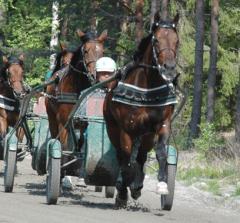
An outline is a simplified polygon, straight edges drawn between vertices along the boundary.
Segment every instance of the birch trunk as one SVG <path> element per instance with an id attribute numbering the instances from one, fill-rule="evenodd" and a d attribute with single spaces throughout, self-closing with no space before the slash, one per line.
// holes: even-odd
<path id="1" fill-rule="evenodd" d="M 52 32 L 50 44 L 50 50 L 53 51 L 58 44 L 59 26 L 59 2 L 57 1 L 53 1 L 52 8 Z M 56 56 L 56 53 L 53 53 L 50 57 L 50 70 L 53 70 L 54 68 Z"/>

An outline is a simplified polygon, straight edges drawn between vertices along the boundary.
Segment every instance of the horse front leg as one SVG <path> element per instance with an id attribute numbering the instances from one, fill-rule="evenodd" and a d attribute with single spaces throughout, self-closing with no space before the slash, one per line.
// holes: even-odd
<path id="1" fill-rule="evenodd" d="M 120 135 L 120 147 L 122 147 L 117 150 L 117 157 L 119 164 L 119 174 L 117 179 L 116 186 L 118 193 L 116 199 L 116 206 L 121 208 L 121 207 L 125 208 L 127 204 L 128 196 L 127 186 L 129 186 L 133 179 L 131 163 L 131 159 L 132 141 L 129 135 L 122 131 Z"/>
<path id="2" fill-rule="evenodd" d="M 168 194 L 167 178 L 166 172 L 167 162 L 167 146 L 170 134 L 170 124 L 165 123 L 161 129 L 156 147 L 156 157 L 158 161 L 159 167 L 158 178 L 157 191 L 155 191 L 159 194 Z"/>
<path id="3" fill-rule="evenodd" d="M 132 198 L 136 200 L 141 196 L 141 190 L 143 187 L 143 183 L 145 175 L 144 170 L 144 165 L 146 161 L 147 157 L 147 151 L 143 148 L 146 148 L 144 144 L 144 139 L 140 138 L 136 138 L 138 139 L 134 140 L 132 152 L 131 157 L 131 165 L 133 169 L 134 173 L 134 179 L 130 185 L 131 195 Z"/>

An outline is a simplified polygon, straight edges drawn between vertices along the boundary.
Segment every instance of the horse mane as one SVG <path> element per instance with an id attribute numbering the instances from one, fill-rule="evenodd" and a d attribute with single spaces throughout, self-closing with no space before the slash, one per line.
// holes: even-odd
<path id="1" fill-rule="evenodd" d="M 143 38 L 142 39 L 138 46 L 138 47 L 133 56 L 134 61 L 136 62 L 142 59 L 143 56 L 152 38 L 152 34 L 149 34 L 149 35 Z"/>
<path id="2" fill-rule="evenodd" d="M 7 68 L 5 64 L 4 66 L 0 68 L 0 78 L 3 78 L 5 81 L 7 79 L 7 75 L 6 72 Z"/>
<path id="3" fill-rule="evenodd" d="M 58 53 L 57 54 L 55 61 L 55 66 L 52 73 L 53 74 L 62 68 L 61 65 L 62 67 L 61 60 L 62 62 L 62 57 L 65 56 L 63 55 L 69 52 L 74 52 L 71 50 L 65 49 L 63 50 Z"/>

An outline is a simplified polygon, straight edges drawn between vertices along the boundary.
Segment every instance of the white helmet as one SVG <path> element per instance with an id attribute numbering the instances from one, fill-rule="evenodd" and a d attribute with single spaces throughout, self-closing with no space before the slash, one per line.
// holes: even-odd
<path id="1" fill-rule="evenodd" d="M 109 57 L 101 57 L 101 58 L 97 60 L 96 65 L 96 71 L 99 72 L 114 72 L 116 69 L 116 64 L 114 60 Z"/>

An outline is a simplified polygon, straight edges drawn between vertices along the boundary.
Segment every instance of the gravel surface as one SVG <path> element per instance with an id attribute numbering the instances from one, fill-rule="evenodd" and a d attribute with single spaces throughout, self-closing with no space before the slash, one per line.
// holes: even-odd
<path id="1" fill-rule="evenodd" d="M 157 222 L 166 223 L 170 222 L 185 223 L 229 223 L 240 223 L 240 204 L 217 198 L 207 193 L 200 191 L 193 187 L 186 187 L 176 182 L 176 186 L 174 204 L 172 211 L 164 211 L 160 210 L 160 198 L 155 193 L 156 180 L 151 177 L 146 177 L 141 198 L 137 202 L 130 200 L 127 209 L 116 210 L 114 204 L 114 199 L 104 198 L 104 191 L 100 193 L 94 191 L 94 187 L 90 186 L 84 188 L 75 186 L 73 191 L 64 191 L 58 201 L 58 205 L 47 205 L 45 194 L 45 176 L 39 176 L 31 168 L 31 160 L 28 156 L 23 162 L 18 163 L 18 173 L 15 179 L 15 185 L 12 193 L 4 193 L 3 180 L 3 162 L 0 160 L 0 223 L 64 223 L 78 223 L 82 222 L 91 223 L 153 223 Z M 73 178 L 73 182 L 77 182 L 78 178 Z"/>

